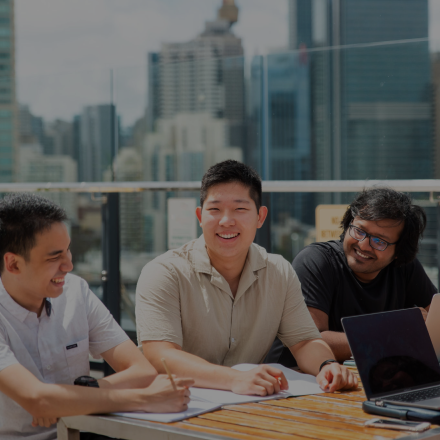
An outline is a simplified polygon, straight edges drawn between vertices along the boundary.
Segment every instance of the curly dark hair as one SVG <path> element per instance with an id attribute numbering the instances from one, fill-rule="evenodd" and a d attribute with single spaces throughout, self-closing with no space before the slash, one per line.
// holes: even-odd
<path id="1" fill-rule="evenodd" d="M 427 221 L 426 215 L 423 209 L 419 206 L 413 204 L 409 195 L 386 187 L 376 187 L 378 188 L 365 189 L 358 194 L 345 213 L 341 222 L 343 232 L 340 238 L 343 240 L 349 226 L 356 216 L 363 220 L 375 221 L 387 219 L 395 220 L 399 222 L 404 222 L 404 228 L 396 246 L 395 254 L 396 258 L 395 263 L 398 267 L 412 262 L 415 258 L 418 252 L 419 242 L 423 235 Z"/>
<path id="2" fill-rule="evenodd" d="M 256 171 L 249 166 L 235 160 L 227 160 L 211 166 L 202 178 L 202 182 L 200 196 L 200 203 L 202 208 L 207 195 L 208 190 L 212 187 L 219 184 L 236 182 L 241 184 L 249 189 L 250 196 L 255 203 L 258 211 L 260 209 L 262 201 L 262 186 L 261 179 Z"/>
<path id="3" fill-rule="evenodd" d="M 4 270 L 4 256 L 8 251 L 23 256 L 27 261 L 30 250 L 35 246 L 35 235 L 49 229 L 54 223 L 66 221 L 67 217 L 66 212 L 60 207 L 51 201 L 43 197 L 29 193 L 21 193 L 6 196 L 0 202 L 0 274 Z"/>

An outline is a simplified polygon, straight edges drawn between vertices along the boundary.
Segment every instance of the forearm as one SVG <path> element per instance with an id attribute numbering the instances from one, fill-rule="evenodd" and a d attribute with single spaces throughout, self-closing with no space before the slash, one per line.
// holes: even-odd
<path id="1" fill-rule="evenodd" d="M 329 346 L 333 352 L 337 361 L 342 362 L 350 358 L 352 355 L 348 342 L 346 335 L 342 332 L 326 331 L 322 331 L 321 335 L 323 339 Z"/>
<path id="2" fill-rule="evenodd" d="M 34 417 L 50 417 L 57 418 L 67 416 L 103 413 L 118 411 L 131 411 L 140 410 L 146 404 L 142 401 L 139 390 L 113 390 L 99 389 L 67 385 L 60 385 L 44 384 L 42 383 L 32 391 L 30 396 L 24 396 L 17 402 Z"/>
<path id="3" fill-rule="evenodd" d="M 98 380 L 100 388 L 107 389 L 124 389 L 143 388 L 148 387 L 158 374 L 154 367 L 149 363 L 147 362 L 143 365 L 135 364 L 125 370 L 106 377 L 102 379 Z"/>
<path id="4" fill-rule="evenodd" d="M 319 374 L 319 368 L 323 362 L 329 359 L 334 359 L 334 355 L 325 341 L 320 339 L 311 340 L 302 342 L 290 348 L 290 349 L 296 360 L 302 372 L 316 376 Z"/>
<path id="5" fill-rule="evenodd" d="M 231 390 L 233 379 L 240 373 L 230 368 L 212 364 L 199 357 L 175 348 L 171 344 L 167 347 L 154 347 L 147 345 L 148 349 L 144 347 L 144 353 L 147 353 L 147 357 L 160 374 L 166 373 L 160 359 L 165 358 L 168 366 L 171 372 L 179 377 L 188 377 L 194 379 L 196 387 L 205 388 L 211 388 L 227 390 Z"/>

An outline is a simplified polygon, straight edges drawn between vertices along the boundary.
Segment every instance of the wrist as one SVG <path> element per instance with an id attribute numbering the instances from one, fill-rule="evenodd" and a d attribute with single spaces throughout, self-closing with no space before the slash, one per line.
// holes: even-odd
<path id="1" fill-rule="evenodd" d="M 328 359 L 321 363 L 320 367 L 319 368 L 319 372 L 321 372 L 323 368 L 327 366 L 327 365 L 331 365 L 332 363 L 336 363 L 340 364 L 334 359 Z"/>

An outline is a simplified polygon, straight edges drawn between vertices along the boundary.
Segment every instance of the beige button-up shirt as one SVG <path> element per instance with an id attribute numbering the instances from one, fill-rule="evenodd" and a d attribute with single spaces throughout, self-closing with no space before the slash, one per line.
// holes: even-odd
<path id="1" fill-rule="evenodd" d="M 143 269 L 137 285 L 136 298 L 136 313 L 138 341 L 168 341 L 181 346 L 183 350 L 215 364 L 230 366 L 241 363 L 262 363 L 277 335 L 288 348 L 304 340 L 320 338 L 320 334 L 315 325 L 304 302 L 299 281 L 290 263 L 281 256 L 267 253 L 265 249 L 255 244 L 251 245 L 240 280 L 235 299 L 227 282 L 211 264 L 203 236 L 190 242 L 178 249 L 169 251 L 147 264 Z"/>

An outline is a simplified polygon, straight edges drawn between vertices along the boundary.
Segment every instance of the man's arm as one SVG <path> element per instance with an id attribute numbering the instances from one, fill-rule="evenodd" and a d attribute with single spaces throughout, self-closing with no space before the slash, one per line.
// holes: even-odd
<path id="1" fill-rule="evenodd" d="M 101 354 L 104 359 L 113 369 L 117 373 L 98 380 L 100 388 L 126 389 L 137 388 L 144 388 L 150 385 L 157 375 L 157 372 L 151 364 L 142 354 L 132 341 L 126 341 Z"/>
<path id="2" fill-rule="evenodd" d="M 319 368 L 325 360 L 334 359 L 334 354 L 326 342 L 321 339 L 312 339 L 314 340 L 303 341 L 289 348 L 297 361 L 298 365 L 302 372 L 309 374 L 315 375 L 317 382 L 324 391 L 331 392 L 342 389 L 350 389 L 357 388 L 358 384 L 358 380 L 354 374 L 344 366 L 334 363 L 329 364 L 325 366 L 319 372 Z"/>
<path id="3" fill-rule="evenodd" d="M 281 370 L 265 365 L 261 365 L 249 371 L 243 372 L 227 367 L 212 364 L 194 355 L 184 352 L 179 345 L 170 342 L 158 341 L 142 341 L 144 355 L 159 372 L 165 372 L 161 362 L 161 358 L 166 358 L 166 361 L 171 371 L 179 376 L 186 376 L 195 378 L 195 386 L 202 388 L 212 388 L 232 391 L 238 394 L 253 395 L 259 395 L 263 396 L 272 394 L 288 388 L 287 380 Z M 278 379 L 280 377 L 281 385 Z"/>
<path id="4" fill-rule="evenodd" d="M 169 379 L 165 376 L 158 376 L 150 386 L 144 389 L 122 390 L 88 388 L 79 386 L 47 384 L 39 381 L 36 377 L 20 364 L 14 364 L 0 371 L 0 391 L 20 405 L 36 419 L 50 419 L 68 416 L 119 411 L 134 411 L 138 410 L 150 412 L 177 412 L 185 410 L 189 401 L 189 392 L 188 387 L 193 385 L 193 381 L 188 379 L 175 379 L 178 391 L 174 391 Z"/>
<path id="5" fill-rule="evenodd" d="M 350 349 L 346 335 L 342 332 L 329 331 L 328 320 L 328 315 L 322 311 L 318 309 L 311 307 L 307 307 L 317 327 L 320 332 L 323 339 L 328 345 L 334 354 L 336 360 L 342 362 L 350 358 L 352 354 Z"/>

